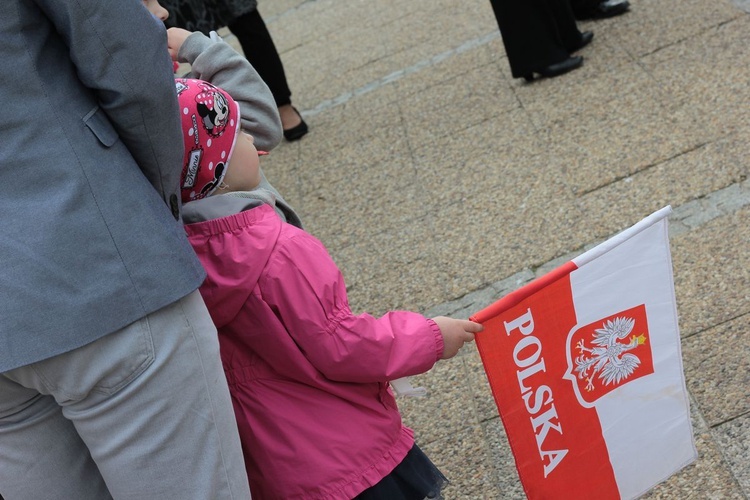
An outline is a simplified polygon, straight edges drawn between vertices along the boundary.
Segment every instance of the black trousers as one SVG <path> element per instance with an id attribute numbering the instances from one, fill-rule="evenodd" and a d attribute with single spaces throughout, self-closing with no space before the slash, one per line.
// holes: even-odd
<path id="1" fill-rule="evenodd" d="M 512 76 L 518 78 L 531 73 L 537 69 L 561 62 L 569 57 L 571 52 L 580 44 L 581 33 L 578 29 L 568 0 L 490 0 L 502 37 L 510 65 Z"/>
<path id="2" fill-rule="evenodd" d="M 260 14 L 256 9 L 233 20 L 228 26 L 229 30 L 236 36 L 246 57 L 270 89 L 278 107 L 291 103 L 291 91 L 288 86 L 283 65 L 270 34 Z"/>

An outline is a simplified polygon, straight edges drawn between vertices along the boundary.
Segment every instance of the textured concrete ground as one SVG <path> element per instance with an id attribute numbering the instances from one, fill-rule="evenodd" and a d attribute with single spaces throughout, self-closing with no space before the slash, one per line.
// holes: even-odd
<path id="1" fill-rule="evenodd" d="M 750 20 L 748 0 L 632 0 L 632 11 L 618 18 L 580 24 L 596 36 L 584 51 L 585 67 L 567 75 L 530 84 L 512 79 L 489 1 L 395 0 L 278 0 L 259 4 L 283 58 L 296 103 L 312 130 L 301 142 L 283 144 L 264 160 L 265 173 L 301 215 L 307 229 L 324 242 L 346 275 L 353 310 L 380 314 L 393 308 L 466 317 L 508 292 L 668 204 L 672 205 L 671 244 L 685 369 L 699 459 L 648 494 L 648 498 L 746 498 L 750 497 L 750 225 L 749 136 Z M 399 400 L 406 422 L 415 429 L 419 443 L 453 482 L 444 493 L 448 499 L 524 498 L 515 467 L 476 349 L 472 346 L 414 381 L 430 390 L 428 398 Z"/>

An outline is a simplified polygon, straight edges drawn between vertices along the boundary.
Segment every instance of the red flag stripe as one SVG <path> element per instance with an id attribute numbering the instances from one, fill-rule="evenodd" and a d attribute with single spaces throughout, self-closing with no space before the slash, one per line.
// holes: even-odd
<path id="1" fill-rule="evenodd" d="M 526 494 L 530 499 L 552 498 L 563 500 L 611 500 L 619 498 L 617 485 L 610 462 L 600 423 L 595 409 L 581 407 L 564 376 L 568 368 L 565 356 L 565 346 L 568 334 L 576 323 L 569 272 L 565 273 L 567 265 L 557 269 L 557 279 L 547 280 L 548 284 L 507 309 L 483 322 L 485 330 L 477 336 L 476 341 L 519 473 Z"/>
<path id="2" fill-rule="evenodd" d="M 489 306 L 479 311 L 470 317 L 471 320 L 479 323 L 483 323 L 496 316 L 513 307 L 545 287 L 568 275 L 578 267 L 574 262 L 570 261 L 546 274 L 534 280 L 522 287 L 510 293 Z"/>

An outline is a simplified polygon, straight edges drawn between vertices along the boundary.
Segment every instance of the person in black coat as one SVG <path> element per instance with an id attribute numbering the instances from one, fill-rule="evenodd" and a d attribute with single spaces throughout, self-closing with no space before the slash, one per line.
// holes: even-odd
<path id="1" fill-rule="evenodd" d="M 500 30 L 513 77 L 518 78 L 522 77 L 529 81 L 533 80 L 535 73 L 545 77 L 554 77 L 568 72 L 581 66 L 583 62 L 583 57 L 570 55 L 589 43 L 593 37 L 593 32 L 580 33 L 568 0 L 490 0 Z"/>

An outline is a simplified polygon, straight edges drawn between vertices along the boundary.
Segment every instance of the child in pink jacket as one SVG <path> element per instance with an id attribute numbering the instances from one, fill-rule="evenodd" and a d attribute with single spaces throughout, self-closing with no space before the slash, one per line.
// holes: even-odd
<path id="1" fill-rule="evenodd" d="M 200 290 L 219 332 L 221 354 L 232 397 L 254 499 L 417 499 L 438 497 L 446 479 L 414 443 L 413 431 L 404 426 L 387 381 L 428 371 L 440 359 L 452 358 L 483 327 L 473 322 L 442 317 L 428 319 L 414 312 L 392 311 L 379 318 L 350 312 L 343 277 L 319 240 L 279 217 L 273 199 L 259 197 L 255 189 L 260 181 L 258 155 L 250 135 L 237 131 L 239 107 L 227 93 L 203 81 L 178 79 L 186 147 L 182 189 L 187 236 L 209 275 Z M 205 107 L 227 109 L 220 119 L 205 120 L 200 115 Z"/>

